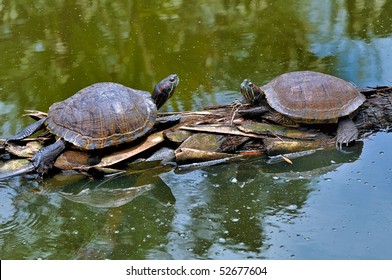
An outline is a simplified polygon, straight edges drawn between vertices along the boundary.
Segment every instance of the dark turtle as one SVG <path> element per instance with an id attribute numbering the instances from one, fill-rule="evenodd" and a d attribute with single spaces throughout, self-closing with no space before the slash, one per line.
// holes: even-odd
<path id="1" fill-rule="evenodd" d="M 356 110 L 365 100 L 365 96 L 360 93 L 352 84 L 339 78 L 321 73 L 309 71 L 300 71 L 283 74 L 277 77 L 264 86 L 258 87 L 248 80 L 245 80 L 241 85 L 241 92 L 247 102 L 260 106 L 261 112 L 266 114 L 267 118 L 279 124 L 290 126 L 294 126 L 300 123 L 309 124 L 332 123 L 338 123 L 336 142 L 339 147 L 357 139 L 358 137 L 358 131 L 351 119 Z"/>
<path id="2" fill-rule="evenodd" d="M 143 136 L 152 129 L 156 121 L 157 111 L 173 94 L 179 81 L 178 75 L 174 74 L 164 79 L 155 86 L 152 95 L 145 91 L 132 89 L 116 83 L 106 82 L 93 84 L 81 90 L 66 100 L 53 104 L 50 108 L 47 116 L 25 128 L 16 135 L 7 139 L 7 141 L 13 141 L 20 140 L 29 136 L 44 126 L 53 134 L 59 139 L 55 143 L 41 149 L 33 156 L 32 161 L 35 169 L 42 175 L 52 167 L 54 161 L 63 150 L 67 142 L 81 149 L 86 150 L 100 149 L 133 141 Z"/>

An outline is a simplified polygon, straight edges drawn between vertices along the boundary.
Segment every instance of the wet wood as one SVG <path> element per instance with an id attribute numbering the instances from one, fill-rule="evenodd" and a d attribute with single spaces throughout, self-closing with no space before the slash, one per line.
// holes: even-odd
<path id="1" fill-rule="evenodd" d="M 392 122 L 392 87 L 379 87 L 379 88 L 366 92 L 365 95 L 368 95 L 367 99 L 364 103 L 359 109 L 354 121 L 362 136 L 374 133 L 378 131 L 390 131 Z"/>
<path id="2" fill-rule="evenodd" d="M 312 141 L 308 140 L 283 140 L 271 138 L 266 138 L 264 142 L 266 154 L 271 155 L 276 155 L 290 153 L 298 152 L 306 150 L 313 150 L 328 146 L 329 145 L 322 145 L 320 138 Z M 334 145 L 334 141 L 331 141 L 330 145 Z"/>
<path id="3" fill-rule="evenodd" d="M 270 156 L 312 150 L 334 148 L 335 142 L 336 125 L 304 126 L 296 128 L 289 128 L 264 121 L 259 116 L 256 120 L 250 119 L 245 119 L 237 114 L 239 108 L 246 108 L 247 105 L 230 104 L 208 107 L 201 111 L 177 113 L 172 114 L 181 114 L 181 118 L 178 124 L 151 134 L 142 141 L 135 145 L 101 152 L 99 156 L 95 153 L 72 149 L 68 149 L 56 160 L 55 167 L 64 170 L 70 170 L 87 171 L 92 169 L 110 171 L 112 166 L 130 159 L 139 159 L 142 153 L 151 151 L 150 157 L 154 158 L 154 147 L 167 147 L 174 150 L 174 161 L 178 164 L 189 164 L 196 163 L 198 167 L 201 162 L 213 162 L 234 156 L 259 153 Z M 392 126 L 392 87 L 379 87 L 377 88 L 368 88 L 362 91 L 367 98 L 363 105 L 359 108 L 353 120 L 359 130 L 359 137 L 364 138 L 379 131 L 390 131 Z M 18 144 L 6 144 L 0 138 L 0 152 L 4 162 L 7 157 L 14 158 L 31 157 L 37 147 L 33 144 L 36 139 L 25 140 Z M 46 113 L 31 111 L 27 114 L 36 119 L 46 117 Z M 25 148 L 28 153 L 18 151 Z M 2 156 L 9 152 L 10 156 Z M 113 170 L 119 171 L 116 166 Z M 170 115 L 170 113 L 160 115 Z"/>
<path id="4" fill-rule="evenodd" d="M 26 142 L 26 145 L 20 145 L 13 143 L 8 143 L 5 148 L 6 151 L 18 157 L 23 158 L 31 158 L 37 151 L 43 147 L 42 143 L 38 142 L 40 141 L 35 141 Z"/>
<path id="5" fill-rule="evenodd" d="M 79 168 L 85 166 L 92 166 L 99 163 L 101 160 L 101 158 L 94 154 L 79 150 L 70 149 L 63 152 L 56 160 L 54 164 L 55 167 L 64 170 L 71 170 Z"/>
<path id="6" fill-rule="evenodd" d="M 284 137 L 296 139 L 315 139 L 317 136 L 317 134 L 303 129 L 296 129 L 287 127 L 280 125 L 265 123 L 250 121 L 243 121 L 238 124 L 238 129 L 247 133 L 252 133 L 269 136 L 280 138 L 278 137 Z"/>
<path id="7" fill-rule="evenodd" d="M 179 164 L 187 164 L 201 162 L 206 162 L 214 160 L 225 159 L 233 156 L 231 154 L 211 151 L 210 151 L 198 149 L 186 148 L 180 148 L 178 149 L 177 149 L 175 154 L 176 158 L 176 162 Z"/>
<path id="8" fill-rule="evenodd" d="M 82 166 L 73 169 L 84 170 L 88 170 L 92 168 L 101 168 L 113 165 L 135 156 L 161 143 L 164 141 L 163 134 L 161 131 L 148 136 L 142 143 L 135 146 L 125 149 L 114 152 L 103 157 L 100 162 L 94 165 L 90 166 Z"/>
<path id="9" fill-rule="evenodd" d="M 243 132 L 236 127 L 229 125 L 216 125 L 213 124 L 209 125 L 203 125 L 185 126 L 181 126 L 179 129 L 191 131 L 196 132 L 203 132 L 219 134 L 228 135 L 236 135 L 246 137 L 259 138 L 263 138 L 263 137 L 257 134 L 253 133 L 249 133 Z"/>

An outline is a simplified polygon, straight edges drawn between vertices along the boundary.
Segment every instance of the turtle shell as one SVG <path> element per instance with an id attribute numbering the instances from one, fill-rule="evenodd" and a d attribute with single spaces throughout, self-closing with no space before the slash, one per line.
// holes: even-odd
<path id="1" fill-rule="evenodd" d="M 61 102 L 55 103 L 50 107 L 46 123 L 49 131 L 82 149 L 90 150 L 103 148 L 133 141 L 150 131 L 156 121 L 157 108 L 148 92 L 132 89 L 116 83 L 104 82 L 106 83 L 96 83 L 81 90 L 69 98 Z"/>
<path id="2" fill-rule="evenodd" d="M 272 108 L 282 114 L 290 117 L 298 122 L 307 123 L 332 123 L 337 122 L 338 118 L 350 115 L 365 101 L 365 97 L 350 83 L 339 78 L 321 73 L 309 71 L 299 71 L 280 75 L 266 85 L 262 87 L 265 93 L 267 101 Z"/>

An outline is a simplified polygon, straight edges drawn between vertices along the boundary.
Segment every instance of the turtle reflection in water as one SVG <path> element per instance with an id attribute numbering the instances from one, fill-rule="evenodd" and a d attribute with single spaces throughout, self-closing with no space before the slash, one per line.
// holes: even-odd
<path id="1" fill-rule="evenodd" d="M 338 123 L 336 141 L 336 145 L 341 148 L 343 143 L 347 145 L 358 138 L 358 130 L 351 119 L 358 107 L 362 105 L 365 100 L 365 96 L 360 93 L 353 85 L 339 78 L 321 73 L 309 71 L 300 71 L 283 74 L 277 77 L 264 86 L 258 87 L 248 80 L 245 80 L 241 85 L 241 91 L 246 101 L 257 107 L 247 110 L 241 110 L 240 113 L 245 115 L 250 114 L 262 114 L 267 119 L 279 124 L 287 126 L 297 126 L 302 123 L 307 124 Z"/>
<path id="2" fill-rule="evenodd" d="M 93 188 L 95 189 L 86 188 L 76 194 L 64 192 L 59 192 L 61 196 L 71 201 L 99 208 L 113 208 L 121 206 L 128 203 L 145 192 L 149 191 L 153 188 L 153 184 L 147 184 L 142 186 L 125 188 Z"/>
<path id="3" fill-rule="evenodd" d="M 158 109 L 172 96 L 179 82 L 177 74 L 172 74 L 157 84 L 154 89 L 152 95 L 145 91 L 129 88 L 119 84 L 110 82 L 96 83 L 81 90 L 66 100 L 54 104 L 49 108 L 48 116 L 28 126 L 14 136 L 8 138 L 6 142 L 21 140 L 31 135 L 38 130 L 45 127 L 58 138 L 56 142 L 39 150 L 32 158 L 32 164 L 38 173 L 43 174 L 52 168 L 54 160 L 65 148 L 67 142 L 83 150 L 101 149 L 133 141 L 143 136 L 151 130 L 155 123 Z"/>

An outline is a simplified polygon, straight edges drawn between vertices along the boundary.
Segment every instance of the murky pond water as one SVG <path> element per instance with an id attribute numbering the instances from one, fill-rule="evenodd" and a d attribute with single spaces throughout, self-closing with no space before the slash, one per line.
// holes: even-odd
<path id="1" fill-rule="evenodd" d="M 392 259 L 392 187 L 392 134 L 380 132 L 341 152 L 335 151 L 321 151 L 296 159 L 293 165 L 274 163 L 256 157 L 231 163 L 191 170 L 175 170 L 170 167 L 148 166 L 138 167 L 141 171 L 111 179 L 92 181 L 82 175 L 58 175 L 39 181 L 19 177 L 0 182 L 0 258 L 5 259 L 72 259 L 76 258 L 149 259 L 228 259 L 262 258 L 277 259 Z M 24 109 L 31 108 L 46 111 L 52 103 L 65 99 L 83 87 L 99 81 L 112 81 L 150 91 L 156 82 L 171 73 L 178 73 L 181 82 L 175 95 L 161 110 L 168 111 L 196 110 L 208 105 L 228 103 L 239 97 L 239 85 L 245 77 L 261 84 L 284 72 L 307 69 L 336 75 L 360 86 L 386 85 L 392 81 L 392 20 L 390 16 L 392 1 L 324 1 L 314 0 L 292 1 L 118 1 L 60 1 L 0 1 L 0 49 L 2 56 L 0 67 L 0 134 L 2 138 L 9 136 L 31 121 L 21 117 Z"/>

